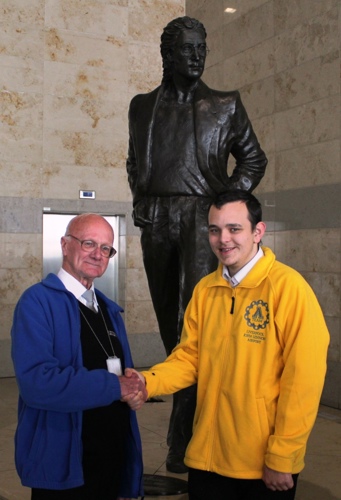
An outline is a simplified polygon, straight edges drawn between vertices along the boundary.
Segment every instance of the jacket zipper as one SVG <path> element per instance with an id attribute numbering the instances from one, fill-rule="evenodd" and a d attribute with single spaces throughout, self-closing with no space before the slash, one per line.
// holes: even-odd
<path id="1" fill-rule="evenodd" d="M 232 296 L 232 301 L 231 305 L 230 314 L 233 314 L 234 312 L 234 308 L 235 298 L 236 297 Z"/>

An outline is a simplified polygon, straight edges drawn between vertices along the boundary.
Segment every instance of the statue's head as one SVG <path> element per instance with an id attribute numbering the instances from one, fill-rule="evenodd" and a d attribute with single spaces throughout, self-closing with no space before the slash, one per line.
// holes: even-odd
<path id="1" fill-rule="evenodd" d="M 171 79 L 174 72 L 174 62 L 173 57 L 176 51 L 182 49 L 179 46 L 179 39 L 185 35 L 182 34 L 187 33 L 196 34 L 199 40 L 199 56 L 202 61 L 202 74 L 206 56 L 208 50 L 205 42 L 207 34 L 204 25 L 196 19 L 185 16 L 184 17 L 180 17 L 173 20 L 165 27 L 161 36 L 161 44 L 160 46 L 163 63 L 163 82 Z M 185 50 L 192 46 L 190 44 L 186 44 Z M 192 54 L 185 54 L 190 58 Z"/>

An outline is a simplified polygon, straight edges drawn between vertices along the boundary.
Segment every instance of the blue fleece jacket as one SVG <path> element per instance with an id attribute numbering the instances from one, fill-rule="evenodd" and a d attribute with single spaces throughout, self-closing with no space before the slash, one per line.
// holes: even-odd
<path id="1" fill-rule="evenodd" d="M 57 276 L 50 274 L 43 281 L 27 289 L 21 297 L 15 309 L 12 331 L 12 357 L 19 389 L 18 424 L 15 437 L 15 455 L 16 467 L 23 485 L 31 487 L 49 489 L 66 489 L 83 485 L 82 458 L 82 414 L 84 410 L 108 405 L 116 400 L 120 400 L 121 394 L 118 377 L 103 369 L 89 371 L 83 366 L 80 333 L 81 326 L 78 302 L 74 295 L 67 290 Z M 141 444 L 135 412 L 130 411 L 131 429 L 129 436 L 127 459 L 122 477 L 120 496 L 136 498 L 142 494 L 142 457 Z M 96 289 L 96 294 L 104 300 L 114 327 L 123 349 L 126 367 L 133 367 L 131 354 L 123 321 L 121 317 L 122 309 Z"/>

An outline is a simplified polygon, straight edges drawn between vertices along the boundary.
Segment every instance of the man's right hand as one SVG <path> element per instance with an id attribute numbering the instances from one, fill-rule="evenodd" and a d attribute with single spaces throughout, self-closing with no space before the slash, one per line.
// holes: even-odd
<path id="1" fill-rule="evenodd" d="M 131 409 L 136 410 L 140 409 L 143 404 L 147 400 L 148 396 L 143 377 L 134 370 L 126 369 L 126 376 L 118 376 L 120 382 L 121 388 L 121 401 L 125 402 L 129 405 Z"/>
<path id="2" fill-rule="evenodd" d="M 125 371 L 125 376 L 129 378 L 130 377 L 133 375 L 135 375 L 140 379 L 144 386 L 145 384 L 145 377 L 139 372 L 132 368 L 126 368 Z"/>
<path id="3" fill-rule="evenodd" d="M 121 397 L 123 398 L 129 395 L 135 394 L 136 395 L 140 391 L 146 391 L 145 386 L 145 385 L 141 380 L 137 374 L 133 372 L 127 376 L 123 375 L 118 377 L 120 382 L 121 392 Z"/>

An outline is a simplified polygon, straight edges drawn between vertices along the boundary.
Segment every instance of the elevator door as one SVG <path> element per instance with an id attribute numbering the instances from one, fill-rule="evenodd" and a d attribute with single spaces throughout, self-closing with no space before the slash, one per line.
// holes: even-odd
<path id="1" fill-rule="evenodd" d="M 61 236 L 65 235 L 65 230 L 69 221 L 76 215 L 74 214 L 66 214 L 44 213 L 43 216 L 43 277 L 50 273 L 58 273 L 62 263 L 62 255 L 60 243 Z M 96 288 L 103 292 L 107 296 L 116 302 L 118 301 L 118 255 L 109 260 L 109 264 L 107 269 L 103 276 L 95 279 L 94 283 Z M 114 246 L 119 253 L 119 237 L 118 231 L 119 225 L 119 216 L 104 216 L 113 228 L 115 237 Z"/>

